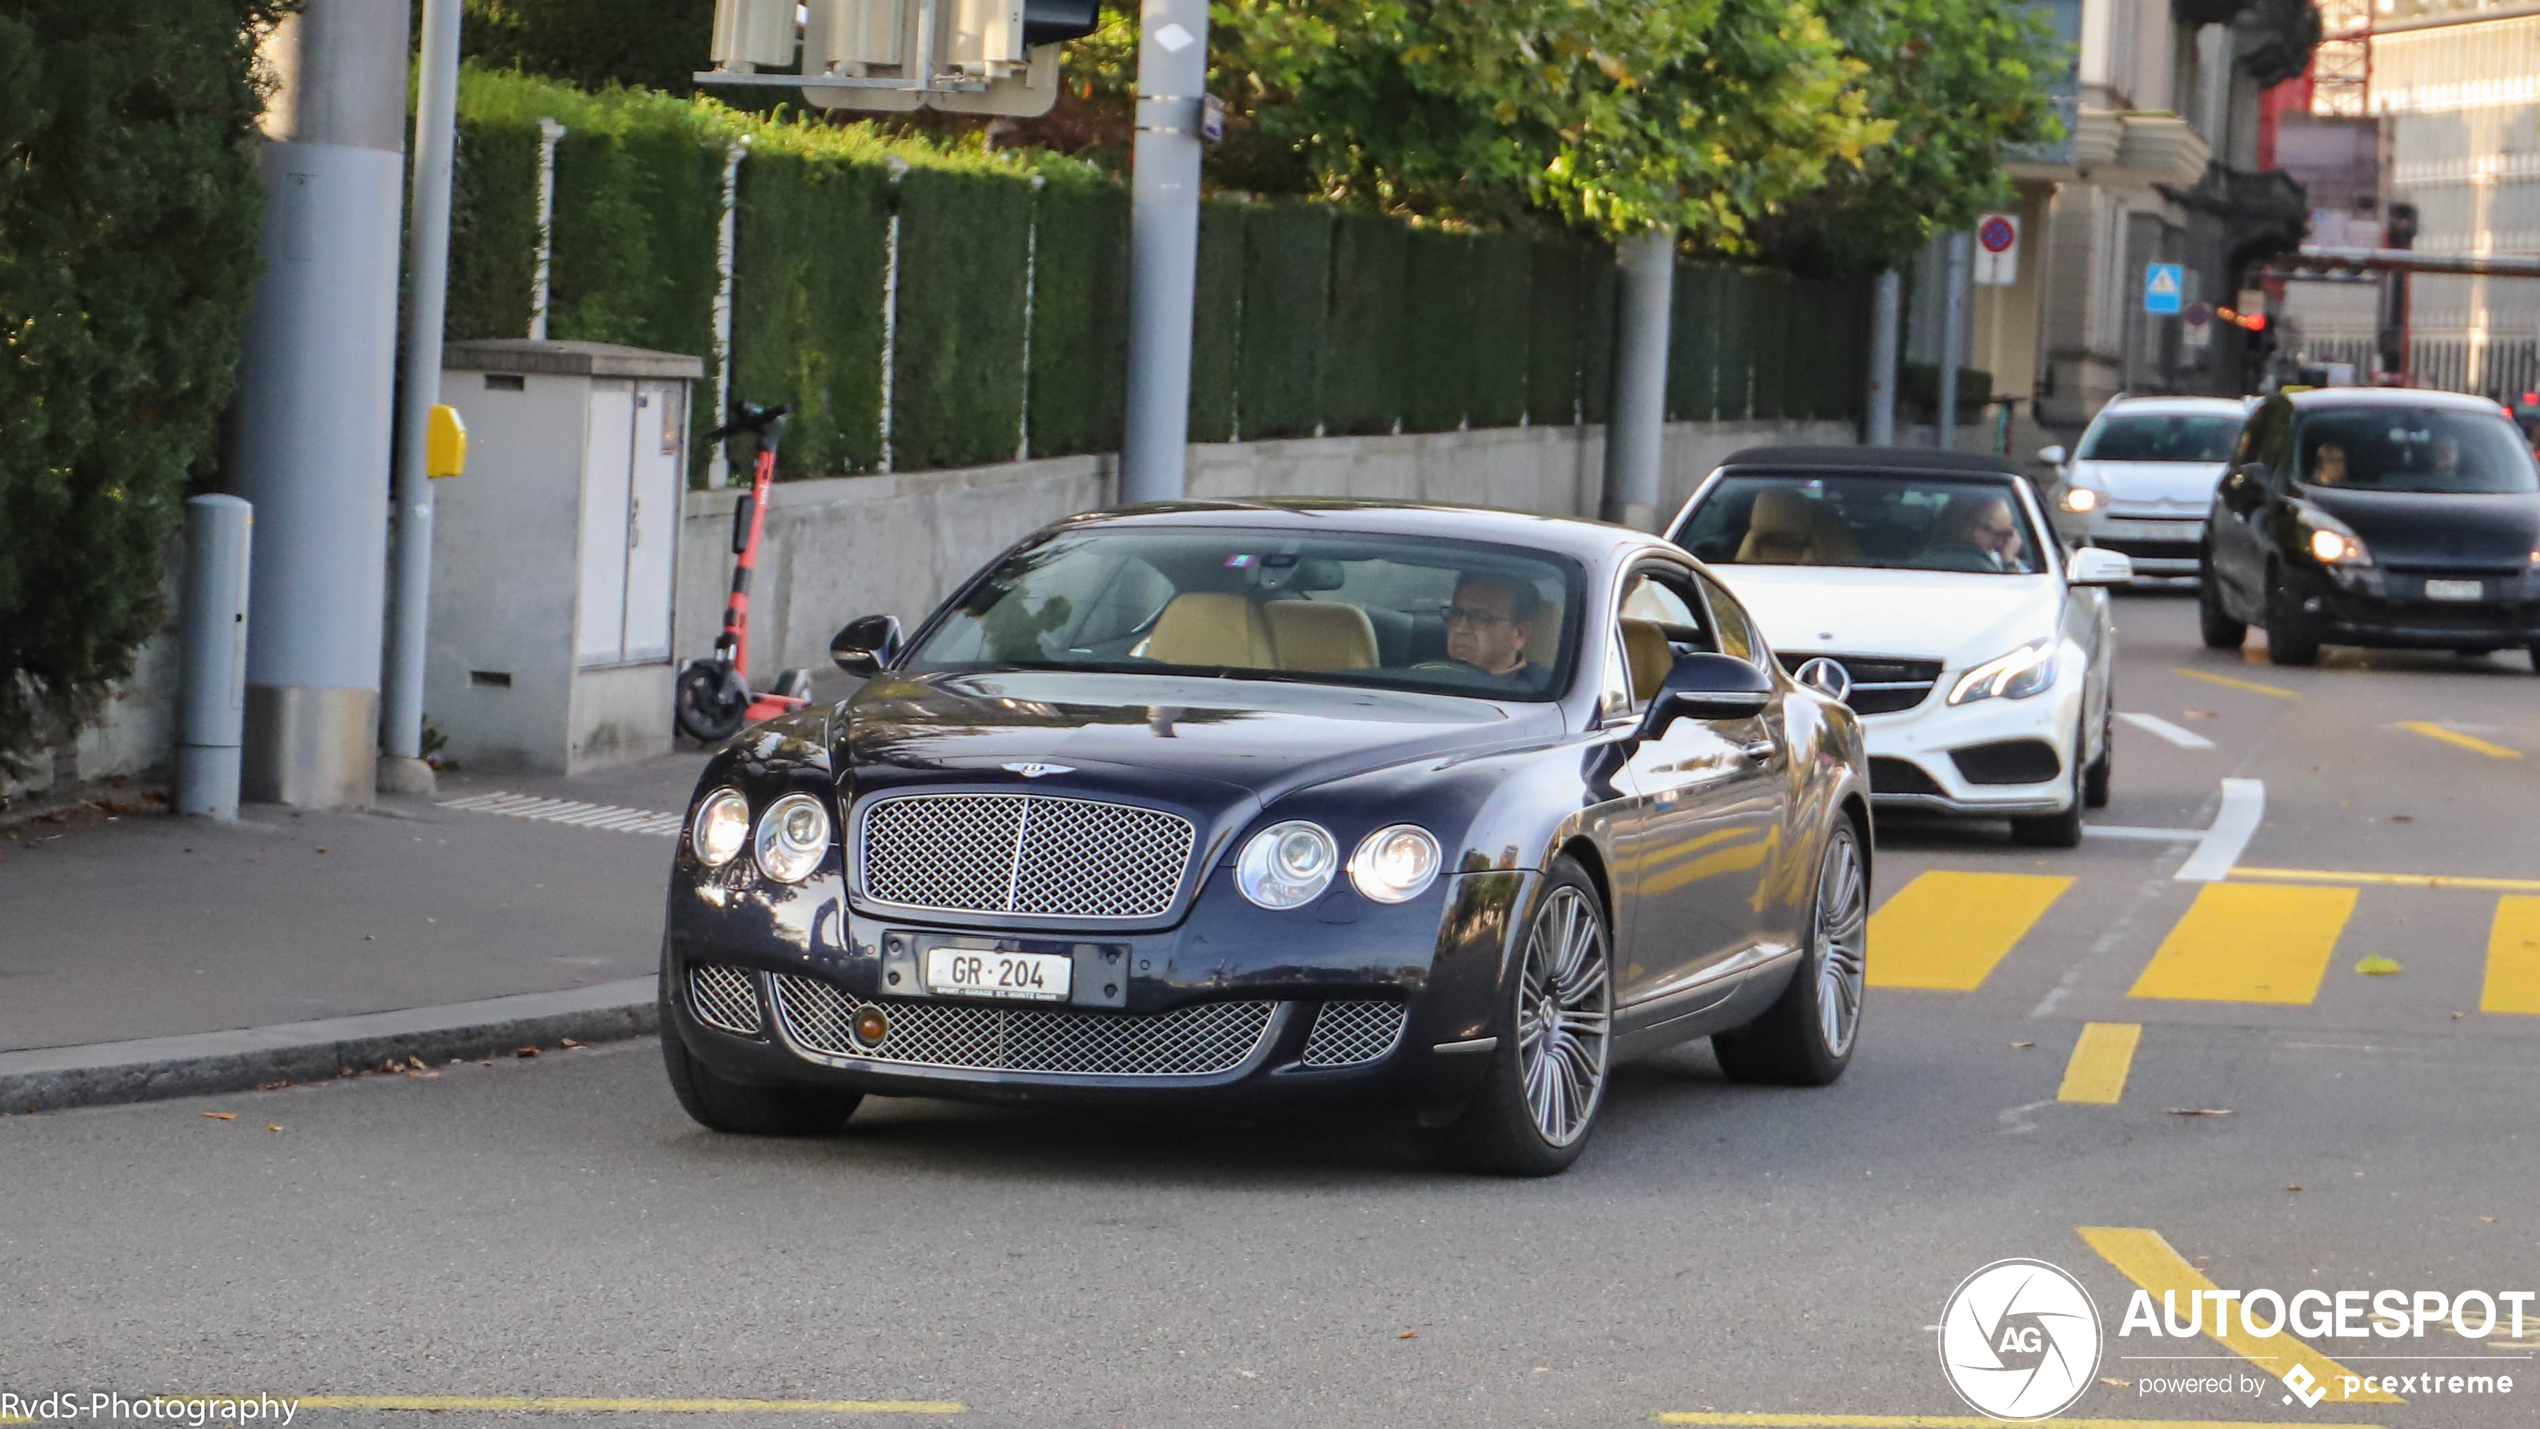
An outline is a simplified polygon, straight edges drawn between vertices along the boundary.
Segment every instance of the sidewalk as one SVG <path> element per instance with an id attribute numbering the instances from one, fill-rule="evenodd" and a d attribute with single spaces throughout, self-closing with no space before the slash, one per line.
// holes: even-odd
<path id="1" fill-rule="evenodd" d="M 671 837 L 704 755 L 685 753 L 583 777 L 450 774 L 433 798 L 384 797 L 372 812 L 309 812 L 249 805 L 236 825 L 88 809 L 0 828 L 0 1112 L 238 1088 L 411 1055 L 436 1061 L 570 1035 L 585 1040 L 649 1030 Z M 612 829 L 443 806 L 500 791 L 666 815 L 662 820 L 610 819 Z"/>

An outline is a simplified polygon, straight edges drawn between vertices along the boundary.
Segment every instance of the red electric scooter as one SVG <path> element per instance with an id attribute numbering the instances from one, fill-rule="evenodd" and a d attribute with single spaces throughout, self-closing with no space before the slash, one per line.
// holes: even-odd
<path id="1" fill-rule="evenodd" d="M 734 573 L 723 625 L 712 655 L 690 661 L 680 670 L 674 685 L 674 713 L 677 730 L 704 743 L 718 743 L 745 725 L 802 708 L 808 701 L 811 672 L 798 667 L 781 671 L 769 692 L 753 695 L 747 682 L 749 590 L 764 523 L 765 509 L 788 409 L 735 402 L 726 425 L 711 432 L 708 439 L 721 441 L 747 432 L 758 440 L 752 487 L 736 506 L 733 531 Z"/>

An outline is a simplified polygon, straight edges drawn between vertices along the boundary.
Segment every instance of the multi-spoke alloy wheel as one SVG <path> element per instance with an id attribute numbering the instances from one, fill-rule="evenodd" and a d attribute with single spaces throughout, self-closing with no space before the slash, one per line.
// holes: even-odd
<path id="1" fill-rule="evenodd" d="M 1870 896 L 1868 868 L 1857 831 L 1849 819 L 1838 817 L 1825 838 L 1801 962 L 1776 1002 L 1747 1027 L 1713 1035 L 1713 1049 L 1725 1073 L 1739 1082 L 1801 1086 L 1824 1086 L 1840 1078 L 1857 1043 L 1866 981 L 1866 912 Z"/>
<path id="2" fill-rule="evenodd" d="M 1832 841 L 1824 859 L 1818 883 L 1815 923 L 1817 996 L 1820 1031 L 1827 1050 L 1838 1059 L 1849 1055 L 1858 1029 L 1865 985 L 1867 880 L 1857 845 L 1847 836 Z"/>
<path id="3" fill-rule="evenodd" d="M 1604 935 L 1596 910 L 1579 888 L 1555 887 L 1537 913 L 1527 938 L 1517 1002 L 1517 1053 L 1527 1105 L 1537 1131 L 1552 1146 L 1565 1148 L 1584 1134 L 1599 1101 L 1608 1070 L 1611 987 Z"/>

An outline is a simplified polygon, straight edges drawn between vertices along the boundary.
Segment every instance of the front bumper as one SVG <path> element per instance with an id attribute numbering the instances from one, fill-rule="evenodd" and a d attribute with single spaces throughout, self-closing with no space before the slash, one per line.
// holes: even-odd
<path id="1" fill-rule="evenodd" d="M 2528 572 L 2426 571 L 2369 567 L 2331 571 L 2309 568 L 2287 572 L 2291 591 L 2322 643 L 2395 648 L 2507 647 L 2540 644 L 2540 574 Z M 2480 600 L 2426 600 L 2427 579 L 2479 580 L 2483 588 Z"/>
<path id="2" fill-rule="evenodd" d="M 1962 671 L 1947 670 L 1925 701 L 1910 711 L 1861 718 L 1870 765 L 1874 803 L 1882 807 L 1993 817 L 2065 811 L 2073 799 L 2072 763 L 2079 755 L 2073 744 L 2080 725 L 2084 681 L 2079 671 L 2067 667 L 2049 689 L 2027 699 L 1990 699 L 1952 707 L 1946 703 L 1948 689 Z"/>
<path id="3" fill-rule="evenodd" d="M 2126 512 L 2122 507 L 2091 513 L 2083 522 L 2080 534 L 2087 544 L 2127 554 L 2139 578 L 2194 578 L 2198 572 L 2199 554 L 2205 531 L 2205 520 L 2200 516 L 2150 515 Z"/>

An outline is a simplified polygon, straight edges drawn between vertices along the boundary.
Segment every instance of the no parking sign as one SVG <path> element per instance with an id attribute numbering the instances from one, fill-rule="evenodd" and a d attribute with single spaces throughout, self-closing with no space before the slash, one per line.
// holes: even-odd
<path id="1" fill-rule="evenodd" d="M 1980 285 L 2005 286 L 2016 283 L 2020 222 L 2015 214 L 1996 213 L 1984 215 L 1975 226 L 1976 251 L 1971 281 Z"/>

